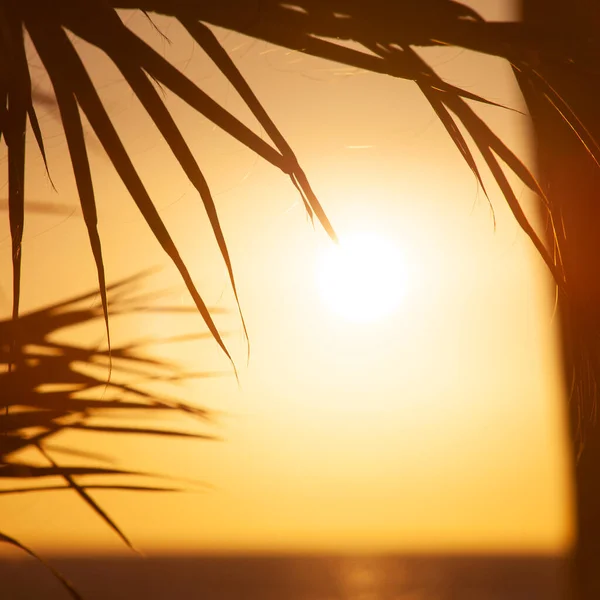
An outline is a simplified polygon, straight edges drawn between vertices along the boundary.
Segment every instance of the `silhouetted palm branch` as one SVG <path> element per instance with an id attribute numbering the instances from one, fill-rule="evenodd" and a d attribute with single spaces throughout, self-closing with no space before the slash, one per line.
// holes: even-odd
<path id="1" fill-rule="evenodd" d="M 484 20 L 471 8 L 450 0 L 428 0 L 424 2 L 399 2 L 348 0 L 301 0 L 291 3 L 270 0 L 246 3 L 236 1 L 209 3 L 186 1 L 151 0 L 143 5 L 144 9 L 177 17 L 190 29 L 189 23 L 200 20 L 283 46 L 290 49 L 358 68 L 416 82 L 484 190 L 482 179 L 467 142 L 456 123 L 463 125 L 477 147 L 506 199 L 516 219 L 542 256 L 560 287 L 564 284 L 561 264 L 556 262 L 558 254 L 548 251 L 526 217 L 498 159 L 545 202 L 544 194 L 530 171 L 474 111 L 466 100 L 494 104 L 486 99 L 446 83 L 435 72 L 412 48 L 421 46 L 453 45 L 504 58 L 536 87 L 542 88 L 548 100 L 569 123 L 575 133 L 597 161 L 600 156 L 598 145 L 579 118 L 565 104 L 561 96 L 543 76 L 543 66 L 548 64 L 579 73 L 599 75 L 600 51 L 594 39 L 567 39 L 557 31 L 537 30 L 520 23 L 491 23 Z M 368 53 L 343 45 L 346 40 L 360 43 Z M 134 7 L 129 3 L 113 2 L 113 6 Z"/>
<path id="2" fill-rule="evenodd" d="M 190 24 L 200 20 L 301 52 L 365 70 L 415 81 L 434 110 L 484 191 L 483 183 L 470 149 L 457 124 L 461 123 L 477 147 L 506 199 L 517 221 L 531 239 L 552 272 L 559 286 L 564 287 L 564 277 L 556 249 L 548 251 L 526 217 L 498 159 L 545 202 L 545 197 L 538 183 L 523 163 L 470 107 L 466 101 L 494 104 L 488 100 L 444 82 L 427 63 L 414 52 L 413 47 L 444 45 L 457 46 L 506 59 L 520 75 L 520 83 L 526 78 L 565 119 L 598 164 L 600 157 L 600 147 L 590 134 L 587 126 L 571 109 L 546 76 L 545 67 L 550 66 L 585 77 L 599 76 L 600 50 L 596 39 L 588 38 L 567 38 L 559 31 L 535 28 L 521 23 L 503 23 L 487 22 L 471 8 L 450 0 L 429 0 L 421 2 L 342 0 L 301 0 L 291 3 L 277 1 L 200 3 L 192 0 L 152 0 L 138 7 L 179 18 L 190 31 Z M 346 40 L 360 43 L 368 53 L 343 45 Z M 113 2 L 113 6 L 133 8 L 134 3 Z"/>
<path id="3" fill-rule="evenodd" d="M 0 8 L 0 18 L 3 33 L 0 39 L 0 56 L 4 67 L 0 73 L 0 131 L 8 147 L 9 181 L 9 214 L 13 253 L 13 318 L 18 316 L 20 293 L 21 247 L 24 224 L 24 208 L 25 138 L 28 120 L 45 162 L 44 143 L 32 99 L 30 75 L 26 57 L 24 32 L 28 33 L 52 83 L 69 151 L 82 209 L 96 265 L 107 333 L 109 329 L 105 276 L 100 237 L 97 228 L 96 200 L 80 113 L 84 114 L 130 194 L 159 242 L 178 269 L 197 307 L 214 338 L 229 357 L 228 352 L 212 318 L 128 154 L 67 32 L 71 31 L 104 51 L 119 69 L 163 136 L 182 168 L 202 199 L 237 298 L 233 269 L 210 189 L 196 160 L 152 82 L 163 85 L 221 128 L 289 175 L 302 194 L 310 214 L 314 211 L 333 238 L 334 233 L 291 149 L 272 123 L 265 129 L 273 136 L 278 149 L 273 148 L 217 103 L 124 25 L 113 7 L 100 0 L 84 2 L 4 2 Z M 232 65 L 216 40 L 212 38 L 207 41 L 216 62 L 225 63 L 231 77 Z M 246 85 L 243 96 L 254 111 L 260 106 Z M 196 31 L 196 25 L 190 24 L 196 34 L 210 37 L 210 31 Z"/>
<path id="4" fill-rule="evenodd" d="M 22 233 L 24 224 L 24 137 L 28 120 L 45 161 L 44 145 L 31 94 L 31 82 L 26 58 L 24 32 L 28 33 L 52 82 L 68 145 L 84 217 L 96 265 L 107 330 L 108 314 L 101 243 L 96 224 L 96 202 L 80 115 L 82 110 L 155 236 L 179 270 L 196 305 L 221 348 L 228 353 L 218 331 L 142 181 L 128 155 L 67 32 L 72 33 L 104 51 L 116 65 L 155 124 L 202 199 L 237 298 L 232 265 L 209 186 L 195 158 L 152 82 L 164 86 L 222 129 L 287 174 L 300 191 L 310 216 L 314 212 L 332 237 L 336 237 L 291 148 L 206 23 L 213 24 L 298 51 L 359 68 L 415 81 L 426 97 L 482 187 L 482 178 L 468 144 L 457 124 L 465 127 L 502 191 L 519 224 L 531 239 L 561 286 L 563 277 L 552 253 L 547 250 L 526 217 L 498 159 L 543 199 L 543 193 L 528 169 L 474 111 L 466 101 L 494 103 L 443 81 L 413 50 L 413 46 L 454 45 L 505 58 L 545 94 L 597 160 L 600 153 L 584 124 L 575 116 L 537 66 L 549 63 L 568 69 L 597 71 L 598 48 L 589 40 L 566 40 L 548 31 L 537 31 L 518 23 L 488 23 L 469 7 L 449 0 L 429 0 L 425 2 L 364 2 L 356 0 L 300 0 L 292 4 L 271 0 L 252 2 L 237 0 L 209 3 L 192 0 L 151 0 L 139 2 L 91 0 L 86 2 L 26 0 L 3 3 L 0 14 L 5 33 L 0 39 L 4 68 L 0 89 L 0 127 L 9 148 L 9 201 L 14 270 L 13 311 L 18 315 Z M 260 138 L 124 25 L 116 11 L 120 8 L 135 8 L 176 18 L 234 86 L 272 140 L 274 147 Z M 345 46 L 339 40 L 356 41 L 366 49 L 365 53 Z"/>
<path id="5" fill-rule="evenodd" d="M 20 316 L 16 323 L 20 329 L 18 362 L 8 369 L 11 359 L 10 330 L 16 325 L 13 320 L 0 321 L 0 363 L 5 367 L 0 379 L 0 480 L 16 482 L 12 486 L 0 489 L 0 495 L 61 490 L 74 491 L 127 545 L 132 546 L 123 531 L 91 495 L 95 489 L 162 492 L 178 491 L 178 487 L 159 485 L 134 485 L 111 482 L 90 484 L 85 481 L 90 476 L 109 478 L 116 476 L 161 477 L 158 475 L 109 466 L 81 465 L 81 460 L 111 462 L 107 457 L 54 443 L 54 438 L 64 431 L 79 431 L 91 435 L 98 432 L 134 436 L 160 436 L 208 440 L 216 439 L 210 435 L 162 427 L 122 425 L 122 415 L 180 413 L 189 415 L 206 423 L 211 417 L 208 411 L 172 397 L 149 393 L 139 385 L 105 381 L 110 350 L 53 341 L 53 336 L 66 328 L 93 322 L 103 317 L 102 306 L 89 306 L 96 294 L 90 293 Z M 187 378 L 210 377 L 222 374 L 210 372 L 190 373 L 181 371 L 176 365 L 165 360 L 145 356 L 140 353 L 148 344 L 200 339 L 211 334 L 199 333 L 163 339 L 147 339 L 112 347 L 111 353 L 114 375 L 134 376 L 141 384 L 151 380 L 180 381 Z M 107 286 L 106 295 L 111 303 L 113 315 L 125 315 L 144 310 L 172 311 L 176 307 L 146 305 L 148 297 L 131 294 L 138 276 Z M 34 450 L 46 465 L 23 458 L 24 450 Z M 75 457 L 79 459 L 76 465 L 59 457 Z M 14 539 L 4 535 L 0 541 L 15 543 Z M 54 484 L 58 477 L 63 483 Z M 18 482 L 29 482 L 25 487 Z"/>

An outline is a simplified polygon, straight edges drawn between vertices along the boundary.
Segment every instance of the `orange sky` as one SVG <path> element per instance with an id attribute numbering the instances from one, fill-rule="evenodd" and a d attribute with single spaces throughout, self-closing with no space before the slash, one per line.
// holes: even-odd
<path id="1" fill-rule="evenodd" d="M 218 35 L 296 152 L 334 226 L 343 234 L 367 230 L 394 240 L 409 272 L 402 301 L 393 315 L 370 324 L 350 323 L 327 309 L 318 293 L 315 274 L 329 240 L 307 223 L 302 204 L 289 180 L 171 98 L 167 99 L 213 187 L 233 259 L 252 348 L 249 367 L 235 310 L 217 322 L 234 333 L 227 339 L 240 370 L 240 387 L 232 377 L 185 384 L 183 394 L 223 413 L 216 428 L 224 443 L 172 442 L 114 443 L 133 465 L 206 480 L 214 490 L 178 496 L 97 493 L 96 497 L 143 551 L 286 549 L 562 550 L 570 541 L 568 473 L 551 285 L 538 257 L 509 214 L 497 189 L 488 185 L 498 224 L 495 232 L 487 200 L 414 84 L 350 70 L 220 31 Z M 81 52 L 92 62 L 105 102 L 208 304 L 235 308 L 200 202 L 157 134 L 141 116 L 132 94 L 100 57 L 80 43 Z M 23 309 L 33 308 L 94 287 L 96 278 L 55 112 L 49 109 L 42 119 L 57 196 L 47 182 L 31 141 L 30 198 L 75 207 L 72 217 L 30 214 L 24 245 Z M 152 265 L 165 265 L 153 285 L 175 287 L 175 300 L 188 303 L 186 293 L 96 143 L 92 146 L 107 271 L 110 281 Z M 41 549 L 122 550 L 114 535 L 78 499 L 63 493 L 0 498 L 4 530 Z M 428 50 L 433 66 L 452 83 L 511 106 L 523 107 L 507 65 L 457 49 Z M 258 131 L 236 95 L 175 26 L 165 26 L 174 46 L 161 46 L 167 57 Z M 115 329 L 117 339 L 203 329 L 200 317 L 151 317 Z M 205 342 L 156 349 L 194 369 L 228 368 L 215 343 Z M 498 109 L 478 108 L 521 157 L 527 154 L 527 118 Z M 1 312 L 9 314 L 10 246 L 6 218 L 0 232 Z M 127 23 L 160 44 L 140 14 Z"/>

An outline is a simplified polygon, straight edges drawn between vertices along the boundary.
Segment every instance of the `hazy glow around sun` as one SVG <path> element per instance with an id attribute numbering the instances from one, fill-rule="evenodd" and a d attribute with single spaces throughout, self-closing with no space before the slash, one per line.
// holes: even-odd
<path id="1" fill-rule="evenodd" d="M 336 314 L 354 322 L 372 322 L 389 315 L 398 307 L 406 287 L 406 267 L 398 249 L 390 239 L 377 234 L 364 232 L 352 234 L 340 239 L 339 245 L 330 244 L 319 259 L 317 267 L 317 278 L 320 295 L 329 309 Z"/>

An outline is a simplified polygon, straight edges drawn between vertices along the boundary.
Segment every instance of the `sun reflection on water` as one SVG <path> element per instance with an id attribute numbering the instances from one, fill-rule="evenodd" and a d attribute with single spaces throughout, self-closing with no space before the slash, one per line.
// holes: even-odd
<path id="1" fill-rule="evenodd" d="M 381 568 L 374 560 L 353 560 L 342 567 L 342 584 L 345 597 L 348 600 L 383 600 L 383 596 L 384 580 Z"/>
<path id="2" fill-rule="evenodd" d="M 341 599 L 346 600 L 433 600 L 431 596 L 422 589 L 415 589 L 415 582 L 408 567 L 396 563 L 391 570 L 387 561 L 376 558 L 352 558 L 341 563 L 339 572 Z"/>

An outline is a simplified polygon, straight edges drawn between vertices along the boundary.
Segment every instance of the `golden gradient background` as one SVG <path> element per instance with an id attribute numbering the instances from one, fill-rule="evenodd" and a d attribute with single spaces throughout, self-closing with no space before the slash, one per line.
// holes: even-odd
<path id="1" fill-rule="evenodd" d="M 80 41 L 77 46 L 90 66 L 105 102 L 208 304 L 232 310 L 219 319 L 240 370 L 240 386 L 233 377 L 186 382 L 181 395 L 219 411 L 218 424 L 207 429 L 224 437 L 224 442 L 154 441 L 128 442 L 101 433 L 91 446 L 127 456 L 127 465 L 201 479 L 213 486 L 202 493 L 167 495 L 98 492 L 93 495 L 145 552 L 289 550 L 564 551 L 572 538 L 569 473 L 551 282 L 541 262 L 484 170 L 497 225 L 495 229 L 488 201 L 424 98 L 413 83 L 359 72 L 221 31 L 216 32 L 295 151 L 328 215 L 339 232 L 374 231 L 394 239 L 411 274 L 403 303 L 392 317 L 369 325 L 353 324 L 332 316 L 319 299 L 315 275 L 320 254 L 330 240 L 309 225 L 301 202 L 289 180 L 169 95 L 166 99 L 214 190 L 233 261 L 252 348 L 249 366 L 232 295 L 200 201 L 130 91 L 104 57 Z M 94 288 L 96 277 L 55 107 L 47 106 L 42 121 L 56 193 L 52 191 L 33 141 L 29 141 L 28 199 L 65 207 L 65 214 L 29 214 L 23 251 L 23 311 Z M 189 304 L 186 293 L 99 147 L 90 140 L 107 272 L 111 281 L 152 265 L 165 267 L 150 280 L 155 289 L 172 288 L 171 301 Z M 125 552 L 117 538 L 74 494 L 50 493 L 0 498 L 3 529 L 39 550 L 62 552 Z M 507 64 L 456 48 L 422 51 L 449 82 L 523 111 L 524 105 Z M 157 20 L 173 45 L 158 37 L 143 15 L 128 13 L 123 17 L 209 93 L 258 132 L 258 126 L 228 84 L 173 23 Z M 200 316 L 139 315 L 130 320 L 113 320 L 114 341 L 203 330 Z M 155 347 L 155 351 L 195 370 L 228 369 L 228 363 L 211 340 Z M 475 106 L 517 153 L 531 161 L 527 118 L 519 113 Z M 1 313 L 10 315 L 10 238 L 5 217 L 0 230 Z M 506 18 L 503 3 L 479 3 L 486 18 Z M 100 342 L 104 327 L 72 333 Z M 517 189 L 520 199 L 536 212 L 527 191 Z M 39 90 L 49 87 L 40 69 Z M 69 432 L 72 442 L 91 443 Z"/>

